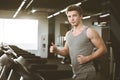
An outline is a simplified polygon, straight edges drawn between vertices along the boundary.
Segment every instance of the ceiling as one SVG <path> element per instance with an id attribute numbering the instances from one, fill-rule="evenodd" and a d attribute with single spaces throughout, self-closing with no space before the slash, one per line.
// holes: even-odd
<path id="1" fill-rule="evenodd" d="M 17 10 L 23 1 L 25 2 L 25 3 L 22 8 L 22 10 L 31 10 L 32 8 L 36 8 L 38 9 L 43 8 L 48 9 L 61 10 L 65 8 L 67 6 L 71 4 L 75 4 L 79 2 L 83 2 L 82 3 L 81 7 L 84 8 L 82 9 L 88 13 L 97 13 L 102 12 L 108 10 L 108 4 L 110 3 L 109 0 L 33 0 L 33 1 L 28 8 L 27 6 L 31 0 L 0 0 L 0 10 Z"/>

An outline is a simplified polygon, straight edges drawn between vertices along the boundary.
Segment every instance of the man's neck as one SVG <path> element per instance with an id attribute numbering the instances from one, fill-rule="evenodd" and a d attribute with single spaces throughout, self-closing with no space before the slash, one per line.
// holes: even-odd
<path id="1" fill-rule="evenodd" d="M 78 24 L 80 25 L 74 26 L 74 30 L 76 31 L 80 30 L 84 28 L 84 25 L 82 24 Z"/>

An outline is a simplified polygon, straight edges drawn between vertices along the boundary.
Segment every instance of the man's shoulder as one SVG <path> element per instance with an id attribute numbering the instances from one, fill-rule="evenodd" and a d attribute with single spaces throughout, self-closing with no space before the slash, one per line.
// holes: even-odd
<path id="1" fill-rule="evenodd" d="M 90 27 L 87 29 L 87 36 L 90 37 L 97 36 L 98 34 L 98 33 L 94 28 Z"/>
<path id="2" fill-rule="evenodd" d="M 68 36 L 68 34 L 69 34 L 71 30 L 70 30 L 66 32 L 66 36 Z"/>
<path id="3" fill-rule="evenodd" d="M 97 32 L 94 28 L 90 27 L 88 27 L 87 30 L 88 33 L 96 33 Z"/>

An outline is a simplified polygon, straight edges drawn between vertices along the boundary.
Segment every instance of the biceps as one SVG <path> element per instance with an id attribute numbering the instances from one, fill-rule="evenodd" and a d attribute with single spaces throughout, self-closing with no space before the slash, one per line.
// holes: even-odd
<path id="1" fill-rule="evenodd" d="M 103 41 L 102 38 L 98 37 L 91 39 L 92 42 L 95 47 L 98 48 L 103 45 Z"/>
<path id="2" fill-rule="evenodd" d="M 64 51 L 67 53 L 69 53 L 69 50 L 67 42 L 66 42 L 64 46 Z"/>

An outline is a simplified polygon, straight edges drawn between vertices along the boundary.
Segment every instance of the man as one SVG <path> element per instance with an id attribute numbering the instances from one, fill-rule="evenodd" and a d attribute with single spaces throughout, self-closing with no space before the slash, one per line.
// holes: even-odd
<path id="1" fill-rule="evenodd" d="M 52 43 L 52 46 L 50 48 L 50 52 L 52 53 L 56 53 L 64 56 L 69 55 L 70 55 L 71 61 L 72 66 L 74 75 L 75 75 L 74 79 L 77 80 L 96 80 L 94 79 L 95 77 L 95 69 L 93 65 L 93 61 L 96 57 L 97 58 L 105 53 L 106 53 L 107 50 L 105 45 L 102 39 L 97 32 L 93 29 L 84 25 L 82 22 L 82 17 L 83 13 L 81 7 L 79 6 L 71 5 L 66 8 L 66 14 L 69 22 L 73 28 L 69 31 L 66 34 L 66 40 L 64 48 L 61 50 L 56 47 L 55 44 Z M 95 47 L 96 49 L 94 52 Z"/>

